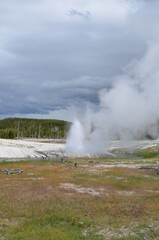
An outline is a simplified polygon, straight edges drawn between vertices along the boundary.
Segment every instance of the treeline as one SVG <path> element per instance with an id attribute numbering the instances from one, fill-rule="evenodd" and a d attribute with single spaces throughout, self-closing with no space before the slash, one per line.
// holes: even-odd
<path id="1" fill-rule="evenodd" d="M 70 127 L 71 123 L 69 122 L 64 121 L 60 120 L 37 119 L 17 118 L 5 118 L 7 119 L 0 120 L 0 138 L 10 139 L 21 138 L 48 138 L 59 139 L 66 138 L 67 133 Z"/>

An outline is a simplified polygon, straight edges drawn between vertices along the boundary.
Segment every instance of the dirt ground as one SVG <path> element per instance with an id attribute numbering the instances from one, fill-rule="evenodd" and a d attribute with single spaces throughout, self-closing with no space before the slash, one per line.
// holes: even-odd
<path id="1" fill-rule="evenodd" d="M 159 239 L 159 175 L 156 173 L 159 165 L 159 157 L 146 159 L 99 159 L 81 158 L 69 159 L 64 163 L 55 160 L 9 162 L 0 163 L 0 240 L 17 240 L 22 239 L 27 240 L 42 239 L 46 239 L 50 240 L 55 239 L 76 239 L 93 240 L 104 239 L 108 240 L 121 239 Z M 20 168 L 24 171 L 18 175 L 8 175 L 1 171 L 9 168 L 11 169 Z"/>

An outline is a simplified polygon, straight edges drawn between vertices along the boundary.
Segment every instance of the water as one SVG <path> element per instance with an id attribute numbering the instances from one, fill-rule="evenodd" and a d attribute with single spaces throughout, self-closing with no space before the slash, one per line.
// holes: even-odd
<path id="1" fill-rule="evenodd" d="M 70 152 L 71 153 L 83 153 L 85 151 L 84 142 L 84 131 L 82 126 L 80 122 L 81 121 L 75 120 L 72 127 L 71 126 L 71 130 L 69 136 L 67 140 L 66 147 L 66 151 Z"/>

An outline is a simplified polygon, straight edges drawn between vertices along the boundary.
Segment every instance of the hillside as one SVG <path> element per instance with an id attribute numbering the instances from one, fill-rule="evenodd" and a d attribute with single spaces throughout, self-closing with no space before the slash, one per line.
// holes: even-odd
<path id="1" fill-rule="evenodd" d="M 18 118 L 8 118 L 0 120 L 0 138 L 12 139 L 17 138 L 54 138 L 56 139 L 65 138 L 68 131 L 70 127 L 71 123 L 61 120 L 42 119 L 38 119 Z"/>

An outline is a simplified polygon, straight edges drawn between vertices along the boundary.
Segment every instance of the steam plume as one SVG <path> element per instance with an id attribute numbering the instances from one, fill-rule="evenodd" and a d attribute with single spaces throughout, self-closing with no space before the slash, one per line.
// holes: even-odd
<path id="1" fill-rule="evenodd" d="M 143 139 L 147 137 L 157 138 L 159 134 L 158 125 L 159 127 L 159 44 L 149 46 L 148 50 L 144 57 L 139 61 L 133 61 L 125 70 L 122 76 L 115 76 L 111 89 L 104 89 L 99 92 L 100 105 L 97 111 L 93 109 L 89 109 L 85 117 L 80 119 L 82 126 L 77 130 L 77 125 L 81 124 L 76 120 L 72 127 L 70 135 L 67 142 L 73 151 L 78 152 L 78 148 L 73 147 L 78 144 L 81 152 L 93 152 L 100 153 L 105 151 L 108 145 L 110 140 L 120 139 L 121 141 L 128 140 Z M 73 136 L 76 136 L 76 142 Z"/>

